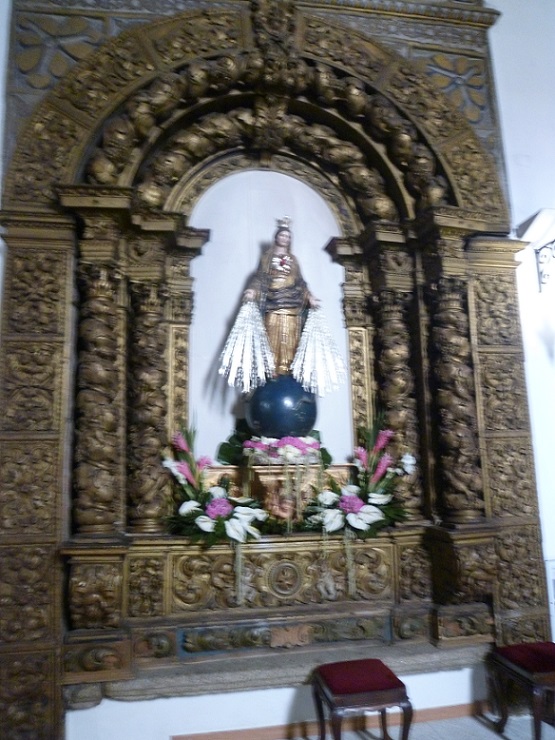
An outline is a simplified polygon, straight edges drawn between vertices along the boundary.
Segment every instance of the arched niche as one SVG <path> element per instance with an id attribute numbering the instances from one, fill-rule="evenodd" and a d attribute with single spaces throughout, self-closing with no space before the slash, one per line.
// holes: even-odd
<path id="1" fill-rule="evenodd" d="M 331 238 L 341 236 L 341 230 L 330 207 L 317 192 L 295 177 L 267 170 L 248 170 L 220 179 L 199 198 L 189 218 L 190 226 L 209 227 L 211 237 L 191 266 L 195 295 L 195 305 L 191 330 L 190 354 L 192 358 L 189 382 L 190 416 L 195 422 L 199 449 L 214 457 L 218 446 L 233 429 L 233 421 L 241 395 L 218 374 L 218 362 L 223 344 L 238 310 L 246 281 L 255 269 L 261 254 L 273 237 L 278 212 L 292 217 L 293 247 L 311 291 L 320 298 L 327 322 L 346 366 L 348 362 L 348 342 L 342 307 L 344 271 L 324 250 Z M 319 400 L 316 425 L 334 460 L 344 462 L 353 450 L 353 434 L 349 383 Z"/>

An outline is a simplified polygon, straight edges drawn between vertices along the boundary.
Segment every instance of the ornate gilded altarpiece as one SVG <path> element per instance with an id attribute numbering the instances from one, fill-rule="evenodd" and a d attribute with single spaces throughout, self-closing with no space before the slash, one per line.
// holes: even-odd
<path id="1" fill-rule="evenodd" d="M 2 325 L 0 452 L 0 713 L 4 738 L 63 737 L 63 685 L 68 706 L 90 705 L 101 698 L 196 693 L 218 686 L 209 667 L 217 654 L 235 667 L 235 688 L 301 683 L 321 656 L 389 647 L 393 656 L 544 638 L 549 630 L 517 309 L 514 254 L 522 245 L 507 238 L 508 220 L 487 43 L 496 15 L 479 0 L 252 2 L 16 0 L 13 5 L 3 218 L 8 249 Z M 330 539 L 325 559 L 317 536 L 271 537 L 244 548 L 245 580 L 239 604 L 230 549 L 222 546 L 205 551 L 163 532 L 170 491 L 160 467 L 160 455 L 176 420 L 188 414 L 189 329 L 195 296 L 188 268 L 210 235 L 188 225 L 188 215 L 203 190 L 224 174 L 253 167 L 293 173 L 317 189 L 334 209 L 344 233 L 327 247 L 345 271 L 344 310 L 350 349 L 353 426 L 368 423 L 378 404 L 405 447 L 418 453 L 419 471 L 402 489 L 408 522 L 353 547 L 355 584 L 347 584 L 341 540 Z M 273 666 L 282 655 L 300 657 L 298 673 L 278 671 L 273 679 L 248 667 L 260 657 Z"/>

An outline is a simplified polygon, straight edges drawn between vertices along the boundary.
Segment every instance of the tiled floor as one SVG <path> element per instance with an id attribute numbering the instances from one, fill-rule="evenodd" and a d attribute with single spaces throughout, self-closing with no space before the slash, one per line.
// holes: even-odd
<path id="1" fill-rule="evenodd" d="M 531 717 L 525 716 L 519 717 L 510 717 L 503 734 L 499 735 L 483 721 L 469 717 L 423 723 L 414 723 L 410 731 L 410 740 L 493 740 L 497 738 L 504 740 L 533 740 Z M 381 736 L 379 729 L 374 731 L 343 732 L 343 740 L 378 740 Z M 542 740 L 555 740 L 555 727 L 542 723 Z M 391 737 L 395 740 L 399 737 L 399 727 L 391 727 L 389 730 Z M 315 736 L 305 740 L 318 740 Z M 332 738 L 328 730 L 327 739 Z"/>

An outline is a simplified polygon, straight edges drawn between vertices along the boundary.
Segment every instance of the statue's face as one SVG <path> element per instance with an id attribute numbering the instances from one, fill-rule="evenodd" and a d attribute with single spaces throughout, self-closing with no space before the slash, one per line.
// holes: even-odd
<path id="1" fill-rule="evenodd" d="M 289 231 L 279 231 L 276 236 L 275 241 L 278 246 L 283 247 L 289 247 L 291 242 L 291 236 Z"/>

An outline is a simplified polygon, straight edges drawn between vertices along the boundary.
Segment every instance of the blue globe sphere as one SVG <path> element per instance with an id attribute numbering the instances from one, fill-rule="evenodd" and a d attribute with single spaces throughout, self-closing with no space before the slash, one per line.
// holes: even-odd
<path id="1" fill-rule="evenodd" d="M 312 393 L 305 390 L 299 382 L 289 375 L 279 375 L 254 391 L 251 397 L 247 401 L 245 406 L 246 420 L 250 428 L 256 435 L 277 438 L 288 436 L 306 436 L 313 429 L 317 413 L 316 396 Z"/>

